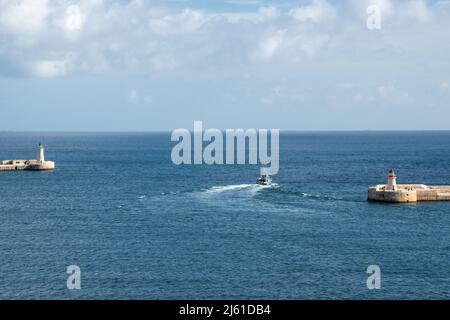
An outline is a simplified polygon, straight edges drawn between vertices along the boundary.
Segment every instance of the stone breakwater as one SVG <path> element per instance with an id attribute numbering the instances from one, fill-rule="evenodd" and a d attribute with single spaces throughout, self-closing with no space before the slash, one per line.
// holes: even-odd
<path id="1" fill-rule="evenodd" d="M 37 160 L 5 160 L 0 163 L 0 171 L 18 171 L 27 170 L 42 171 L 55 170 L 55 163 L 52 161 L 46 161 L 44 154 L 44 147 L 39 143 L 37 150 Z"/>
<path id="2" fill-rule="evenodd" d="M 450 201 L 450 186 L 429 186 L 422 184 L 397 184 L 395 190 L 387 190 L 385 185 L 379 185 L 368 188 L 368 200 L 371 201 L 383 202 L 402 203 L 411 203 L 421 201 Z"/>
<path id="3" fill-rule="evenodd" d="M 50 161 L 46 161 L 41 163 L 36 160 L 7 160 L 2 162 L 0 165 L 0 171 L 13 171 L 32 170 L 37 171 L 54 170 L 55 166 L 54 162 Z"/>

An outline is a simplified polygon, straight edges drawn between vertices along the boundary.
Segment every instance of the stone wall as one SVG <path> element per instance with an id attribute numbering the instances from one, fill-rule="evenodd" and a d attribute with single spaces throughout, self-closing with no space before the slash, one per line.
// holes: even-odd
<path id="1" fill-rule="evenodd" d="M 421 201 L 450 201 L 450 186 L 428 186 L 421 184 L 410 184 L 408 185 L 398 185 L 398 190 L 394 191 L 385 190 L 386 185 L 379 185 L 369 188 L 368 193 L 368 200 L 371 201 L 390 202 L 397 203 L 405 203 Z"/>
<path id="2" fill-rule="evenodd" d="M 33 170 L 38 171 L 51 170 L 55 169 L 55 163 L 51 161 L 47 161 L 43 163 L 40 163 L 35 160 L 7 160 L 2 162 L 2 164 L 0 164 L 0 171 L 14 171 Z"/>
<path id="3" fill-rule="evenodd" d="M 417 190 L 399 190 L 395 191 L 377 190 L 377 188 L 369 188 L 368 197 L 368 201 L 388 202 L 397 203 L 402 203 L 417 202 Z"/>

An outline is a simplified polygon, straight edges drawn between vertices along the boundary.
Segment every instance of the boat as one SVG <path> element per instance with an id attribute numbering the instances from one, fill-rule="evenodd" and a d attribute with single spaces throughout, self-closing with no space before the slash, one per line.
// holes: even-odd
<path id="1" fill-rule="evenodd" d="M 265 185 L 267 186 L 272 184 L 272 180 L 270 176 L 266 174 L 263 174 L 257 179 L 256 183 L 259 185 Z"/>

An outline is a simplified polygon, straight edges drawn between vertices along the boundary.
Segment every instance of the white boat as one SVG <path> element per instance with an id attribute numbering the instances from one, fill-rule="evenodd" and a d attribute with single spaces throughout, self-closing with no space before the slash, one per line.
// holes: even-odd
<path id="1" fill-rule="evenodd" d="M 272 180 L 270 176 L 266 174 L 261 175 L 257 180 L 256 183 L 259 185 L 270 185 L 272 184 Z"/>

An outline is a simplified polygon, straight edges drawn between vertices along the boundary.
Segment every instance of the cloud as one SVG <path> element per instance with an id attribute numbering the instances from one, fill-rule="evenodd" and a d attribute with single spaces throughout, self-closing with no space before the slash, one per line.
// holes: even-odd
<path id="1" fill-rule="evenodd" d="M 347 0 L 348 6 L 351 11 L 357 16 L 361 18 L 366 19 L 367 15 L 366 10 L 369 6 L 375 5 L 380 8 L 383 19 L 389 18 L 393 16 L 396 11 L 395 2 L 391 0 Z"/>
<path id="2" fill-rule="evenodd" d="M 165 36 L 170 35 L 177 34 L 190 33 L 195 31 L 202 27 L 202 25 L 208 22 L 211 17 L 205 14 L 199 10 L 193 10 L 188 8 L 179 13 L 165 15 L 161 17 L 155 18 L 150 20 L 149 25 L 151 30 L 156 34 Z"/>
<path id="3" fill-rule="evenodd" d="M 49 4 L 48 0 L 18 0 L 14 1 L 6 0 L 0 0 L 0 27 L 4 28 L 9 31 L 15 34 L 33 34 L 38 33 L 46 27 L 48 22 L 47 19 L 50 12 Z"/>
<path id="4" fill-rule="evenodd" d="M 370 5 L 377 5 L 380 9 L 383 22 L 397 23 L 403 25 L 408 22 L 411 23 L 411 20 L 419 22 L 429 22 L 433 17 L 432 9 L 425 0 L 412 0 L 404 1 L 382 0 L 348 0 L 349 6 L 354 13 L 364 19 L 366 18 L 365 9 Z M 439 5 L 438 1 L 435 6 Z"/>
<path id="5" fill-rule="evenodd" d="M 258 8 L 255 12 L 251 12 L 217 13 L 213 14 L 216 21 L 220 21 L 228 23 L 239 24 L 244 24 L 249 22 L 254 24 L 258 24 L 267 23 L 273 21 L 279 17 L 280 13 L 278 9 L 274 6 L 263 6 Z"/>
<path id="6" fill-rule="evenodd" d="M 202 2 L 206 7 L 198 9 L 190 8 L 189 1 L 169 5 L 164 1 L 82 0 L 0 0 L 0 80 L 3 88 L 16 88 L 16 92 L 29 85 L 27 104 L 16 98 L 17 94 L 8 89 L 0 90 L 1 105 L 6 112 L 15 106 L 24 110 L 37 98 L 54 97 L 53 81 L 40 81 L 40 78 L 56 78 L 65 98 L 71 96 L 72 108 L 92 100 L 105 102 L 96 104 L 92 122 L 94 127 L 115 106 L 118 124 L 141 122 L 143 128 L 149 125 L 142 117 L 135 119 L 132 113 L 121 113 L 123 105 L 134 106 L 142 113 L 160 108 L 158 115 L 146 114 L 155 127 L 161 128 L 163 122 L 173 124 L 173 113 L 178 112 L 177 125 L 194 114 L 207 117 L 211 124 L 235 123 L 273 126 L 279 119 L 288 128 L 321 128 L 336 121 L 348 128 L 377 127 L 383 122 L 382 113 L 376 112 L 378 108 L 390 108 L 398 116 L 420 114 L 425 116 L 424 106 L 439 106 L 447 117 L 450 43 L 450 2 L 374 0 L 309 0 L 283 3 L 264 1 L 245 6 L 232 6 L 232 10 L 223 12 L 218 5 Z M 368 4 L 378 4 L 382 10 L 382 30 L 369 31 L 366 26 Z M 53 106 L 53 99 L 40 103 L 61 111 L 64 118 L 69 104 Z M 69 5 L 77 5 L 79 9 L 69 10 Z M 411 121 L 404 121 L 403 126 L 410 126 Z M 289 113 L 279 112 L 283 106 Z M 9 77 L 21 77 L 11 82 Z M 151 95 L 145 88 L 152 88 Z M 259 113 L 264 106 L 264 115 Z"/>
<path id="7" fill-rule="evenodd" d="M 268 60 L 273 57 L 278 50 L 279 50 L 282 45 L 285 32 L 285 30 L 278 30 L 266 36 L 261 39 L 256 50 L 252 53 L 252 60 L 259 61 L 263 61 Z"/>
<path id="8" fill-rule="evenodd" d="M 0 0 L 0 60 L 12 62 L 8 68 L 0 63 L 0 74 L 10 75 L 16 71 L 38 77 L 69 76 L 73 74 L 102 74 L 106 73 L 143 74 L 189 72 L 196 74 L 197 70 L 215 69 L 224 71 L 235 70 L 254 64 L 261 68 L 261 63 L 273 62 L 289 70 L 291 65 L 298 66 L 310 62 L 320 63 L 321 59 L 345 60 L 349 57 L 363 58 L 367 61 L 393 60 L 398 59 L 408 51 L 411 56 L 435 54 L 434 41 L 441 43 L 444 51 L 449 47 L 445 44 L 446 32 L 450 24 L 446 16 L 439 15 L 446 10 L 444 5 L 429 6 L 425 1 L 394 2 L 390 0 L 348 0 L 339 4 L 324 0 L 313 0 L 307 4 L 286 9 L 281 9 L 274 6 L 263 6 L 255 9 L 232 12 L 220 12 L 209 9 L 172 8 L 150 4 L 146 1 L 84 0 L 69 3 L 65 0 L 20 0 L 14 1 Z M 382 37 L 369 39 L 365 22 L 366 16 L 366 6 L 375 3 L 382 8 L 383 20 L 390 19 L 396 26 L 383 25 L 383 30 L 389 30 Z M 419 29 L 412 21 L 428 23 Z M 427 46 L 416 46 L 422 42 Z"/>
<path id="9" fill-rule="evenodd" d="M 81 29 L 85 19 L 85 17 L 82 13 L 81 8 L 77 5 L 69 5 L 66 10 L 65 25 L 66 28 L 71 31 L 75 30 L 79 30 Z"/>
<path id="10" fill-rule="evenodd" d="M 328 20 L 332 20 L 337 17 L 337 13 L 336 8 L 325 0 L 313 0 L 312 4 L 306 6 L 302 6 L 291 9 L 289 13 L 290 15 L 300 22 L 308 22 L 321 23 Z"/>
<path id="11" fill-rule="evenodd" d="M 407 18 L 408 18 L 421 22 L 429 22 L 432 18 L 432 14 L 425 1 L 421 0 L 412 0 L 414 1 L 409 1 L 401 6 L 400 6 L 399 10 L 399 14 Z"/>
<path id="12" fill-rule="evenodd" d="M 58 60 L 45 60 L 43 61 L 37 61 L 32 63 L 31 68 L 32 74 L 37 77 L 48 78 L 52 78 L 67 75 L 67 62 Z"/>

